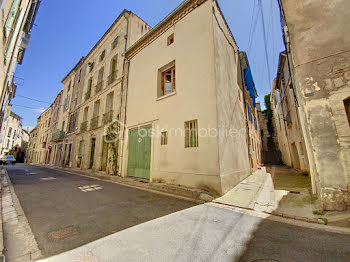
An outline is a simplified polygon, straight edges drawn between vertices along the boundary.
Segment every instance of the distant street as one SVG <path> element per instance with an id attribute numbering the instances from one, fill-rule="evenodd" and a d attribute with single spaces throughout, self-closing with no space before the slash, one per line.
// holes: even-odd
<path id="1" fill-rule="evenodd" d="M 89 178 L 74 175 L 50 169 L 27 166 L 7 166 L 8 173 L 20 202 L 28 220 L 42 253 L 45 257 L 54 255 L 82 245 L 105 236 L 156 218 L 193 206 L 194 203 L 165 196 L 147 192 Z M 67 229 L 60 232 L 61 229 Z"/>
<path id="2" fill-rule="evenodd" d="M 155 261 L 298 261 L 348 261 L 350 254 L 350 235 L 343 235 L 286 224 L 212 205 L 195 205 L 190 202 L 125 187 L 111 183 L 65 173 L 43 167 L 19 166 L 7 166 L 8 172 L 14 188 L 44 257 L 48 257 L 72 249 L 72 251 L 47 259 L 47 261 L 117 261 Z"/>

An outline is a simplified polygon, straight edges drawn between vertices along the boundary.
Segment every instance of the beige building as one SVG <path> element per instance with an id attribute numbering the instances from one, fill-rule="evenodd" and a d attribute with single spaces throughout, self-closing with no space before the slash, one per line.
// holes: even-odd
<path id="1" fill-rule="evenodd" d="M 57 165 L 61 161 L 60 157 L 61 157 L 60 151 L 62 150 L 62 142 L 64 138 L 64 133 L 62 130 L 62 125 L 59 125 L 59 118 L 62 108 L 62 96 L 63 90 L 61 90 L 56 97 L 54 101 L 51 106 L 51 119 L 49 128 L 48 133 L 48 155 L 47 160 L 49 164 L 53 165 Z"/>
<path id="2" fill-rule="evenodd" d="M 258 103 L 254 100 L 258 97 L 248 60 L 246 53 L 241 51 L 240 53 L 239 51 L 242 74 L 242 82 L 245 104 L 244 102 L 246 116 L 247 130 L 247 141 L 249 152 L 249 158 L 251 167 L 253 171 L 257 170 L 261 166 L 262 160 L 261 150 L 262 146 L 260 126 L 258 115 Z"/>
<path id="3" fill-rule="evenodd" d="M 5 0 L 0 2 L 0 19 L 1 23 L 0 46 L 0 55 L 1 59 L 0 66 L 0 126 L 5 117 L 6 109 L 15 94 L 16 88 L 14 77 L 15 70 L 17 64 L 21 64 L 25 50 L 28 47 L 31 35 L 30 32 L 41 0 Z"/>
<path id="4" fill-rule="evenodd" d="M 68 167 L 113 173 L 111 161 L 112 159 L 110 147 L 105 142 L 105 129 L 112 121 L 117 119 L 120 113 L 121 88 L 124 74 L 124 58 L 125 50 L 144 34 L 149 31 L 150 27 L 145 22 L 132 12 L 124 10 L 103 36 L 86 56 L 80 60 L 73 70 L 63 79 L 64 88 L 62 96 L 63 106 L 59 117 L 58 123 L 65 135 L 62 147 L 57 149 L 57 152 L 62 152 L 62 160 L 59 164 L 56 160 L 54 163 Z"/>
<path id="5" fill-rule="evenodd" d="M 27 163 L 40 164 L 49 164 L 49 157 L 50 153 L 49 146 L 49 142 L 50 140 L 49 135 L 51 120 L 51 114 L 52 108 L 51 106 L 47 109 L 38 117 L 36 126 L 30 133 L 30 141 L 27 152 L 28 157 L 27 158 Z"/>
<path id="6" fill-rule="evenodd" d="M 134 13 L 125 10 L 121 14 L 88 54 L 79 61 L 63 80 L 64 88 L 51 106 L 51 124 L 47 132 L 51 132 L 49 163 L 79 169 L 142 178 L 155 182 L 163 182 L 210 190 L 222 195 L 250 174 L 252 170 L 257 169 L 261 162 L 261 142 L 257 111 L 255 102 L 256 94 L 255 86 L 252 95 L 248 91 L 248 85 L 244 78 L 241 62 L 238 48 L 216 1 L 212 0 L 186 0 L 156 26 L 152 29 Z M 31 132 L 31 150 L 38 151 L 37 146 L 41 142 L 42 132 L 41 126 L 44 116 L 39 119 L 36 129 Z M 39 153 L 33 153 L 32 163 L 41 158 Z M 248 103 L 252 108 L 250 117 L 248 109 Z"/>
<path id="7" fill-rule="evenodd" d="M 350 105 L 350 37 L 348 28 L 350 4 L 349 0 L 329 1 L 323 1 L 311 0 L 306 2 L 289 0 L 280 0 L 284 39 L 286 47 L 286 54 L 291 71 L 292 80 L 298 107 L 298 112 L 302 131 L 305 142 L 310 171 L 312 180 L 313 192 L 319 196 L 325 210 L 344 210 L 350 206 L 350 121 L 349 117 Z"/>
<path id="8" fill-rule="evenodd" d="M 185 1 L 142 38 L 129 48 L 126 53 L 126 77 L 124 89 L 127 93 L 127 99 L 123 100 L 121 121 L 125 127 L 125 131 L 122 135 L 120 157 L 122 163 L 119 172 L 122 176 L 134 176 L 174 184 L 207 189 L 223 194 L 250 174 L 250 168 L 246 135 L 246 125 L 244 109 L 244 96 L 241 88 L 239 50 L 216 1 L 191 0 Z M 154 134 L 149 135 L 151 129 Z"/>
<path id="9" fill-rule="evenodd" d="M 5 120 L 4 118 L 3 127 L 3 133 L 4 133 L 0 142 L 0 157 L 3 157 L 9 154 L 9 151 L 15 147 L 19 148 L 25 143 L 29 141 L 29 138 L 27 133 L 23 128 L 21 122 L 22 118 L 13 112 L 11 111 L 9 115 Z"/>
<path id="10" fill-rule="evenodd" d="M 290 73 L 286 55 L 286 52 L 281 52 L 279 59 L 279 63 L 277 77 L 274 81 L 273 88 L 271 94 L 271 99 L 270 103 L 273 110 L 273 118 L 275 130 L 275 134 L 279 149 L 281 152 L 283 163 L 298 170 L 309 171 L 308 161 L 303 134 L 301 128 L 299 119 L 297 102 Z"/>

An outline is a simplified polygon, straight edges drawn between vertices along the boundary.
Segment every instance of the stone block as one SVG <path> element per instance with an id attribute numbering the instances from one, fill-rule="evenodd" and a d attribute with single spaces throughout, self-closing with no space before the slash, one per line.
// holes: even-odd
<path id="1" fill-rule="evenodd" d="M 321 199 L 323 207 L 324 210 L 339 211 L 345 211 L 346 209 L 346 201 L 345 196 L 343 191 L 339 189 L 326 188 L 322 188 L 320 193 L 321 195 Z"/>

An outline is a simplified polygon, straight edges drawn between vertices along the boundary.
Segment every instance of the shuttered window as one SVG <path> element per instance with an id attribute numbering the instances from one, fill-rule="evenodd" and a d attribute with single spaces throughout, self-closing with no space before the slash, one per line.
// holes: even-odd
<path id="1" fill-rule="evenodd" d="M 196 120 L 191 120 L 193 121 L 189 121 L 185 122 L 185 148 L 196 147 L 198 147 L 199 146 L 198 141 L 198 121 Z"/>

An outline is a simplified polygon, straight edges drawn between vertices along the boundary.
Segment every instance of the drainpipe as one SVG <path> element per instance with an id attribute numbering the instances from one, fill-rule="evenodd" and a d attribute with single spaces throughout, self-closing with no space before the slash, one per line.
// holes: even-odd
<path id="1" fill-rule="evenodd" d="M 125 57 L 125 54 L 127 49 L 129 30 L 129 17 L 124 14 L 124 16 L 127 22 L 126 29 L 125 41 L 124 52 L 124 58 L 123 71 L 121 84 L 120 95 L 120 102 L 119 115 L 119 119 L 120 119 L 122 111 L 123 95 L 124 84 L 125 76 L 128 76 L 129 62 Z M 119 144 L 118 142 L 118 147 L 116 156 L 117 162 L 117 173 L 121 174 L 121 169 L 118 165 L 119 159 L 119 148 L 120 142 Z M 126 123 L 125 122 L 126 116 L 125 118 L 126 104 L 126 103 L 127 83 L 126 81 L 125 95 L 124 116 L 123 124 Z M 119 139 L 119 142 L 124 139 L 124 125 L 123 125 L 122 138 L 123 139 Z M 127 74 L 125 74 L 125 70 L 127 66 Z M 123 145 L 121 149 L 122 151 L 123 149 Z"/>
<path id="2" fill-rule="evenodd" d="M 239 51 L 238 53 L 238 57 L 239 65 L 241 72 L 241 76 L 243 99 L 242 97 L 244 108 L 244 117 L 246 125 L 247 140 L 248 152 L 248 157 L 250 168 L 250 172 L 252 169 L 252 165 L 250 155 L 250 149 L 249 145 L 250 143 L 249 128 L 249 124 L 247 118 L 246 104 L 245 93 L 245 88 L 244 73 L 242 68 L 240 56 Z"/>

